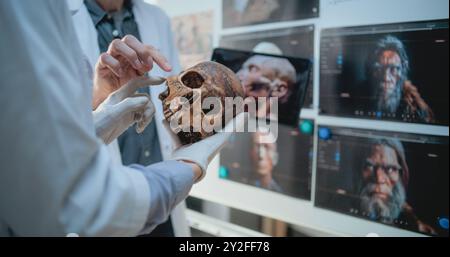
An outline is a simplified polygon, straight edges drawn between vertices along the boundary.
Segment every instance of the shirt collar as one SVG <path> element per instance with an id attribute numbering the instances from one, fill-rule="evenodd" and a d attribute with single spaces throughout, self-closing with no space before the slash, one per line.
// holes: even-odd
<path id="1" fill-rule="evenodd" d="M 96 1 L 97 0 L 84 0 L 85 5 L 88 10 L 95 25 L 96 27 L 100 21 L 108 15 L 108 13 L 101 8 Z M 124 3 L 123 13 L 123 17 L 124 19 L 132 16 L 132 1 L 130 0 L 125 0 Z"/>

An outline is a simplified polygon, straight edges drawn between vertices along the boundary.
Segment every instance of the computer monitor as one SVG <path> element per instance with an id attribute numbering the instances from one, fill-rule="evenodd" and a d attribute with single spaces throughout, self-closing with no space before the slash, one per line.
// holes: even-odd
<path id="1" fill-rule="evenodd" d="M 444 125 L 448 125 L 449 65 L 448 20 L 417 22 L 344 28 L 326 29 L 321 32 L 320 83 L 320 108 L 321 114 L 335 116 L 355 117 L 359 118 Z"/>
<path id="2" fill-rule="evenodd" d="M 251 0 L 247 1 L 243 0 L 227 0 L 222 1 L 223 7 L 223 28 L 229 28 L 243 26 L 284 21 L 288 21 L 318 17 L 319 15 L 319 0 L 304 0 L 300 1 L 296 0 L 268 0 L 264 1 L 258 0 Z"/>
<path id="3" fill-rule="evenodd" d="M 254 108 L 248 110 L 251 115 L 261 118 L 265 118 L 276 121 L 280 123 L 294 127 L 298 126 L 300 111 L 303 105 L 308 84 L 311 68 L 311 62 L 307 59 L 242 51 L 218 48 L 214 50 L 212 60 L 222 64 L 229 68 L 236 73 L 239 78 L 244 89 L 246 99 L 246 103 L 252 99 Z"/>
<path id="4" fill-rule="evenodd" d="M 220 43 L 220 47 L 231 49 L 247 51 L 255 51 L 269 53 L 274 53 L 306 59 L 313 61 L 314 57 L 314 25 L 308 25 L 306 26 L 299 26 L 295 27 L 270 30 L 266 30 L 259 32 L 252 32 L 239 34 L 227 35 L 221 37 Z M 304 106 L 307 108 L 313 108 L 313 76 L 310 76 L 309 84 L 305 98 Z"/>
<path id="5" fill-rule="evenodd" d="M 313 148 L 313 142 L 314 122 L 311 120 L 301 120 L 298 128 L 280 125 L 277 140 L 272 143 L 267 143 L 260 141 L 261 137 L 276 136 L 265 134 L 270 132 L 260 131 L 249 133 L 235 133 L 221 152 L 221 159 L 219 173 L 220 178 L 253 186 L 294 197 L 309 200 L 311 193 L 311 180 Z"/>
<path id="6" fill-rule="evenodd" d="M 428 235 L 448 236 L 449 194 L 449 163 L 448 158 L 449 152 L 448 137 L 376 131 L 339 127 L 318 126 L 318 144 L 315 201 L 315 206 L 396 227 L 403 229 Z"/>

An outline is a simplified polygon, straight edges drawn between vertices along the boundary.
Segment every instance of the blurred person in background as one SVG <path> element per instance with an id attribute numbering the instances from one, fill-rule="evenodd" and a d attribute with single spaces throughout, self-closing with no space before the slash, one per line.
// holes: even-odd
<path id="1" fill-rule="evenodd" d="M 108 52 L 111 43 L 129 42 L 133 45 L 136 40 L 142 42 L 149 47 L 167 57 L 172 69 L 168 72 L 155 65 L 149 75 L 166 77 L 177 74 L 181 71 L 176 48 L 174 44 L 169 18 L 161 9 L 153 5 L 148 4 L 141 0 L 67 0 L 74 14 L 73 19 L 76 32 L 84 53 L 88 58 L 93 68 L 96 60 L 102 53 Z M 147 166 L 169 158 L 171 150 L 170 142 L 161 139 L 167 138 L 167 133 L 162 125 L 163 118 L 160 100 L 158 96 L 163 87 L 140 87 L 139 93 L 148 95 L 154 104 L 155 110 L 155 117 L 148 126 L 138 133 L 134 127 L 129 128 L 113 142 L 109 146 L 110 151 L 114 154 L 116 161 L 125 165 L 138 164 Z M 184 212 L 185 205 L 183 201 L 172 213 L 171 218 L 156 228 L 149 236 L 188 236 L 189 232 Z M 94 98 L 93 109 L 104 99 L 106 94 L 102 94 L 103 88 L 94 88 Z"/>
<path id="2" fill-rule="evenodd" d="M 0 88 L 0 115 L 2 122 L 0 129 L 0 212 L 0 236 L 64 236 L 70 233 L 75 233 L 81 236 L 134 236 L 151 232 L 158 225 L 167 219 L 170 213 L 187 195 L 193 184 L 204 177 L 209 163 L 232 133 L 220 133 L 189 146 L 181 147 L 174 134 L 169 131 L 167 140 L 174 144 L 174 150 L 168 160 L 148 166 L 138 165 L 123 166 L 114 161 L 105 144 L 113 140 L 131 125 L 138 123 L 139 128 L 145 127 L 151 119 L 150 97 L 134 94 L 136 89 L 156 84 L 155 79 L 140 75 L 147 73 L 156 65 L 168 72 L 172 69 L 166 58 L 152 48 L 144 45 L 137 40 L 117 42 L 108 48 L 113 50 L 101 55 L 92 70 L 79 45 L 66 1 L 34 0 L 0 1 L 0 32 L 0 58 L 5 61 L 0 65 L 2 84 Z M 93 88 L 108 89 L 101 92 L 103 100 L 92 97 Z M 93 113 L 92 107 L 97 101 L 98 105 Z M 234 130 L 226 127 L 227 132 Z"/>

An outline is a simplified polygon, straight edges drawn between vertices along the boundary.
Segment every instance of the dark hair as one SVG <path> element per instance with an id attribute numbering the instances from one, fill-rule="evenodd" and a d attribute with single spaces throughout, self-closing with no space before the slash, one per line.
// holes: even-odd
<path id="1" fill-rule="evenodd" d="M 409 64 L 409 58 L 405 47 L 402 41 L 396 37 L 389 35 L 380 39 L 377 43 L 374 51 L 371 55 L 366 66 L 366 74 L 370 77 L 372 66 L 378 59 L 381 54 L 385 51 L 392 51 L 396 52 L 399 56 L 401 60 L 403 71 L 405 78 L 409 72 L 410 67 Z"/>

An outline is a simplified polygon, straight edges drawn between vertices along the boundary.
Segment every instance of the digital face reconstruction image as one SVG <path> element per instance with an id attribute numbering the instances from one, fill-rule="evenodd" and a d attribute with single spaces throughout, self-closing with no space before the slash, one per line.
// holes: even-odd
<path id="1" fill-rule="evenodd" d="M 277 138 L 271 131 L 262 129 L 251 133 L 237 133 L 228 143 L 221 152 L 221 167 L 220 178 L 249 185 L 294 197 L 304 199 L 310 199 L 313 140 L 313 122 L 309 120 L 301 120 L 300 125 L 303 129 L 296 128 L 280 125 Z"/>
<path id="2" fill-rule="evenodd" d="M 448 186 L 448 138 L 443 137 L 425 136 L 368 131 L 355 129 L 321 127 L 322 130 L 329 130 L 330 137 L 319 139 L 317 171 L 316 206 L 334 210 L 378 222 L 429 235 L 440 236 L 448 236 L 448 230 L 440 225 L 441 220 L 448 220 L 449 195 Z"/>
<path id="3" fill-rule="evenodd" d="M 325 32 L 322 39 L 321 54 L 321 72 L 320 105 L 322 114 L 358 117 L 362 118 L 392 120 L 417 123 L 438 124 L 448 124 L 448 102 L 446 98 L 448 94 L 448 78 L 447 74 L 448 66 L 448 22 L 436 22 L 434 29 L 423 30 L 422 27 L 428 24 L 410 24 L 411 30 L 398 29 L 400 25 L 391 25 L 391 27 L 373 27 L 374 31 L 379 30 L 383 33 L 366 33 L 364 27 L 355 32 L 350 28 Z"/>
<path id="4" fill-rule="evenodd" d="M 245 92 L 246 97 L 254 98 L 256 102 L 261 97 L 267 98 L 274 97 L 278 98 L 279 104 L 283 105 L 287 103 L 294 90 L 296 79 L 296 69 L 287 59 L 281 58 L 258 55 L 254 55 L 247 59 L 237 73 Z M 262 115 L 270 115 L 270 104 L 264 107 L 259 106 L 257 112 L 262 113 Z"/>
<path id="5" fill-rule="evenodd" d="M 280 123 L 294 127 L 298 126 L 299 115 L 305 99 L 310 73 L 310 64 L 309 60 L 304 59 L 262 54 L 224 49 L 216 49 L 213 56 L 213 60 L 226 66 L 236 73 L 242 85 L 247 103 L 251 102 L 255 103 L 254 108 L 246 106 L 250 114 L 259 118 L 265 118 L 276 121 Z M 278 100 L 275 106 L 273 99 Z"/>
<path id="6" fill-rule="evenodd" d="M 223 36 L 220 41 L 220 47 L 228 49 L 266 53 L 295 57 L 312 60 L 314 59 L 314 26 L 310 25 L 311 26 L 301 26 L 290 28 L 276 29 L 267 31 L 246 33 Z M 312 107 L 313 101 L 313 76 L 310 77 L 304 104 L 306 108 Z"/>

